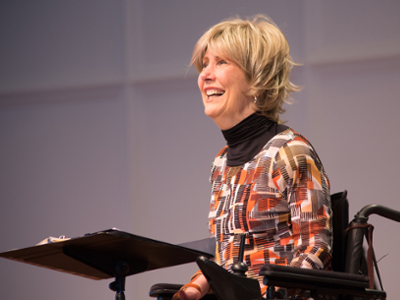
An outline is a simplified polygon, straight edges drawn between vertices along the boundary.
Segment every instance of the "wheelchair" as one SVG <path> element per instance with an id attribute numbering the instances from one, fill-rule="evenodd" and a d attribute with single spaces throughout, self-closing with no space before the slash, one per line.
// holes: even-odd
<path id="1" fill-rule="evenodd" d="M 264 276 L 264 282 L 268 287 L 266 298 L 262 297 L 257 280 L 245 276 L 247 267 L 243 262 L 243 242 L 239 254 L 239 261 L 232 266 L 233 273 L 227 271 L 205 257 L 197 257 L 197 263 L 210 284 L 214 294 L 208 294 L 201 299 L 206 300 L 259 300 L 282 299 L 347 300 L 364 300 L 369 299 L 386 300 L 386 293 L 382 288 L 382 284 L 372 245 L 372 234 L 373 226 L 367 223 L 370 215 L 375 214 L 395 221 L 400 222 L 400 211 L 374 204 L 366 206 L 357 213 L 352 221 L 348 223 L 348 208 L 347 191 L 331 195 L 331 199 L 333 214 L 332 220 L 333 224 L 333 242 L 331 270 L 314 270 L 267 264 L 262 267 L 259 274 Z M 155 297 L 159 300 L 169 300 L 183 285 L 159 283 L 152 286 L 149 293 L 150 297 Z M 365 238 L 368 243 L 368 250 L 365 258 L 363 244 Z M 375 278 L 375 272 L 378 278 L 380 289 Z"/>

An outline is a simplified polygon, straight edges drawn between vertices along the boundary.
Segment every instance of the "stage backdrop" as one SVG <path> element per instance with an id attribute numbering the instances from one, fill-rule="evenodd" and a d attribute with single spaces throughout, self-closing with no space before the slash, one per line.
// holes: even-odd
<path id="1" fill-rule="evenodd" d="M 210 189 L 208 180 L 211 162 L 225 141 L 215 124 L 204 115 L 195 70 L 188 67 L 193 46 L 204 31 L 223 19 L 237 15 L 245 17 L 261 13 L 269 15 L 287 35 L 293 58 L 303 66 L 294 67 L 292 81 L 305 87 L 293 96 L 294 102 L 283 116 L 289 125 L 310 139 L 320 155 L 331 180 L 332 193 L 348 189 L 351 217 L 366 204 L 377 203 L 400 210 L 398 192 L 400 163 L 397 156 L 400 143 L 398 136 L 400 105 L 398 91 L 400 72 L 400 2 L 367 0 L 359 1 L 214 1 L 153 0 L 111 1 L 106 0 L 68 1 L 1 1 L 0 8 L 0 201 L 0 252 L 33 245 L 47 237 L 64 235 L 71 237 L 114 227 L 136 234 L 173 243 L 179 243 L 208 237 L 207 218 Z M 99 299 L 113 299 L 115 294 L 108 289 L 109 280 L 96 281 L 6 260 L 0 258 L 0 294 L 2 299 Z M 400 244 L 399 236 L 400 224 L 377 217 L 370 217 L 375 229 L 374 243 L 381 273 L 390 300 L 397 296 Z M 195 263 L 132 276 L 127 279 L 126 299 L 146 299 L 150 285 L 159 282 L 185 283 L 196 270 Z"/>

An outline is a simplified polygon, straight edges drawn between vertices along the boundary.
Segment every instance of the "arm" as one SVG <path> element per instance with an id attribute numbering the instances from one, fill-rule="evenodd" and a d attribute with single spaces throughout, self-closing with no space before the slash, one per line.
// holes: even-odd
<path id="1" fill-rule="evenodd" d="M 190 284 L 194 284 L 199 287 L 200 291 L 194 287 L 185 287 L 186 285 L 183 286 L 179 292 L 174 295 L 173 300 L 181 299 L 184 300 L 197 300 L 203 297 L 207 294 L 211 292 L 211 290 L 206 278 L 201 271 L 197 271 L 191 278 Z M 217 168 L 214 161 L 211 168 L 211 174 L 209 179 L 212 187 L 214 178 L 221 175 L 221 172 L 219 168 Z M 220 150 L 215 159 L 216 160 L 220 160 L 222 156 L 226 153 L 228 147 L 226 146 Z M 211 237 L 215 236 L 215 227 L 213 231 L 214 224 L 209 223 L 209 232 Z M 214 197 L 212 192 L 210 207 L 210 211 L 215 211 L 213 206 L 214 202 Z"/>
<path id="2" fill-rule="evenodd" d="M 315 151 L 309 143 L 304 139 L 300 137 L 296 137 L 280 149 L 278 155 L 275 157 L 276 161 L 274 169 L 274 181 L 276 186 L 285 196 L 289 206 L 291 214 L 292 236 L 294 243 L 294 257 L 289 266 L 304 268 L 323 269 L 327 267 L 331 259 L 332 231 L 330 221 L 331 214 L 329 185 L 329 181 L 326 175 L 323 167 Z"/>

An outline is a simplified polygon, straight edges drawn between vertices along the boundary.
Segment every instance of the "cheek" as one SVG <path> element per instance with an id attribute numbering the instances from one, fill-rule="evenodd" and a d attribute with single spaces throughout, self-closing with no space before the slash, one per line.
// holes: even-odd
<path id="1" fill-rule="evenodd" d="M 200 76 L 202 75 L 199 75 L 198 77 L 197 84 L 198 82 L 198 86 L 201 92 L 202 92 L 202 89 L 204 84 L 203 80 L 201 80 Z"/>
<path id="2" fill-rule="evenodd" d="M 238 92 L 239 90 L 242 94 L 246 94 L 248 93 L 250 89 L 250 85 L 247 81 L 242 75 L 237 81 L 239 84 L 237 86 Z"/>
<path id="3" fill-rule="evenodd" d="M 248 90 L 242 89 L 242 85 L 238 84 L 233 88 L 232 88 L 231 92 L 229 95 L 229 105 L 232 109 L 237 110 L 242 110 L 248 105 L 249 101 L 249 97 L 246 96 L 245 93 Z"/>

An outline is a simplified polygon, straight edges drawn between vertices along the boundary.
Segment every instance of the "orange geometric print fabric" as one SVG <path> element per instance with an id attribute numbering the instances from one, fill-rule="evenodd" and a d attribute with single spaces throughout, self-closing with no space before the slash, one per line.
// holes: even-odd
<path id="1" fill-rule="evenodd" d="M 233 167 L 227 166 L 227 146 L 220 151 L 213 163 L 210 179 L 212 186 L 212 192 L 209 215 L 209 225 L 210 233 L 217 238 L 216 262 L 229 271 L 239 255 L 240 234 L 246 234 L 244 258 L 249 269 L 248 276 L 259 279 L 262 287 L 262 278 L 258 276 L 261 266 L 267 263 L 307 268 L 324 269 L 329 264 L 332 241 L 330 196 L 329 181 L 322 164 L 310 143 L 303 137 L 290 128 L 271 139 L 253 159 L 243 165 Z"/>

